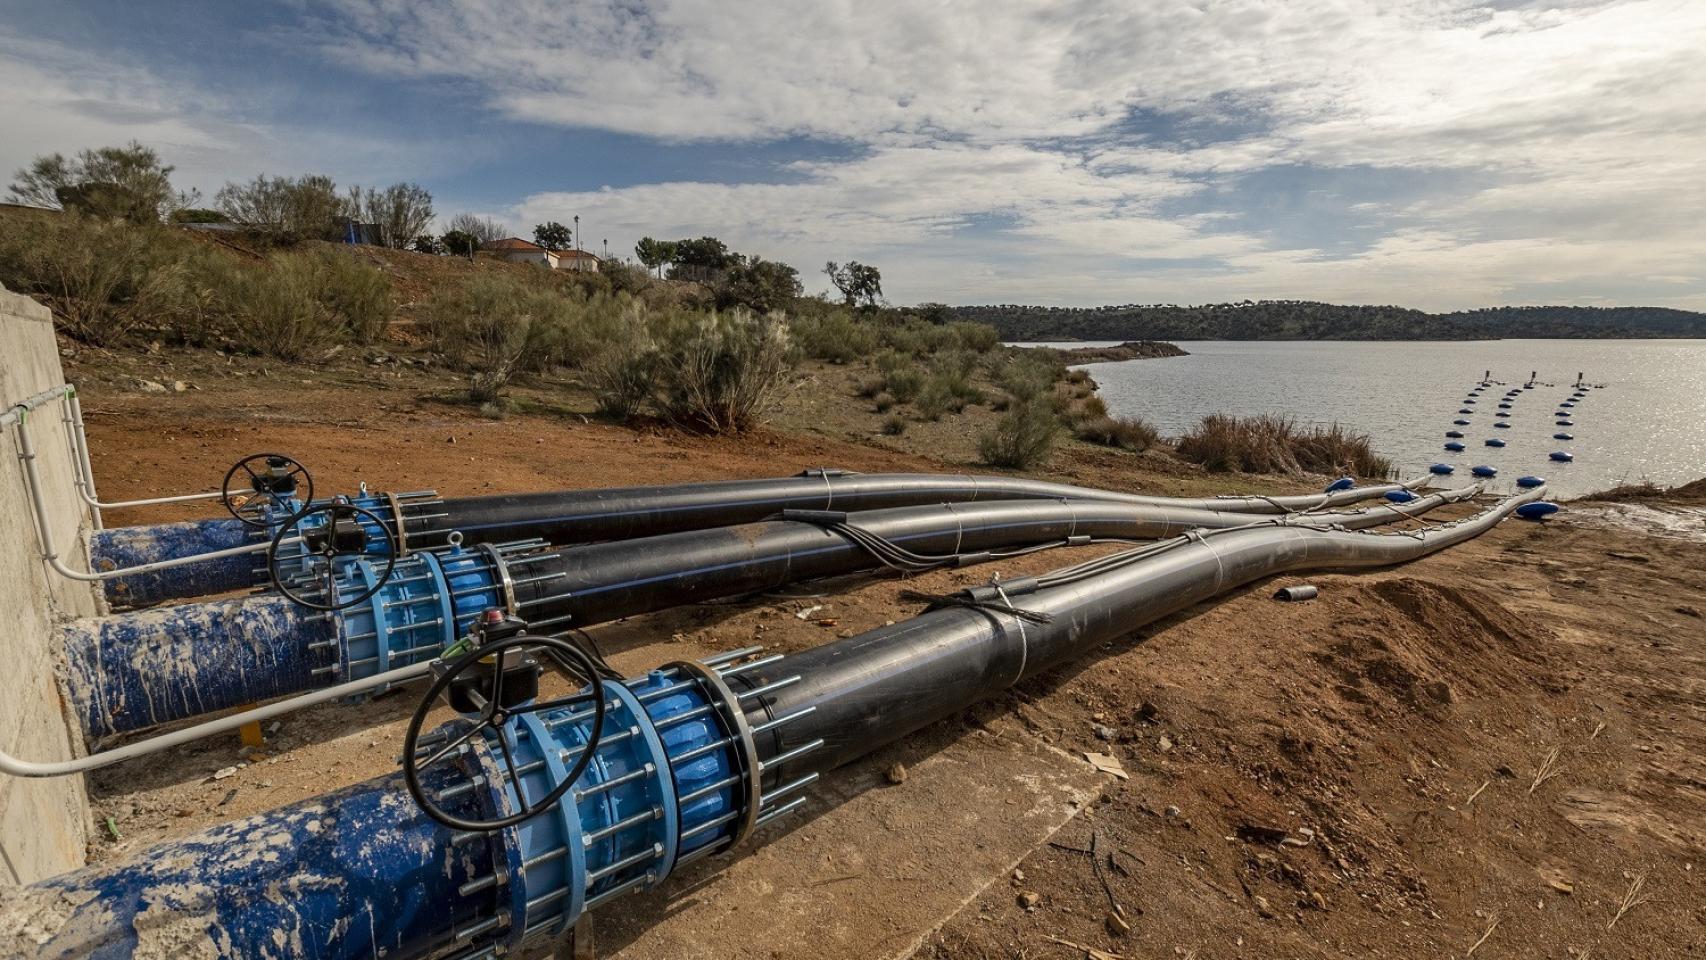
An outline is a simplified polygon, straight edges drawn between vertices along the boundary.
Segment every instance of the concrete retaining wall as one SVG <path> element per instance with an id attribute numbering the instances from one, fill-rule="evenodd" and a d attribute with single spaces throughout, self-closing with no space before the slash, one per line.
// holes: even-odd
<path id="1" fill-rule="evenodd" d="M 0 432 L 0 637 L 0 750 L 30 760 L 65 760 L 83 749 L 68 724 L 55 674 L 54 625 L 59 620 L 102 612 L 95 585 L 68 580 L 49 571 L 42 561 L 17 454 L 15 426 Z M 0 776 L 0 883 L 26 883 L 81 866 L 85 860 L 90 814 L 82 777 L 30 780 Z M 8 407 L 65 381 L 48 308 L 0 288 L 0 405 Z M 92 517 L 71 486 L 73 466 L 57 400 L 26 417 L 46 489 L 50 522 L 63 560 L 74 569 L 88 569 L 87 539 Z"/>

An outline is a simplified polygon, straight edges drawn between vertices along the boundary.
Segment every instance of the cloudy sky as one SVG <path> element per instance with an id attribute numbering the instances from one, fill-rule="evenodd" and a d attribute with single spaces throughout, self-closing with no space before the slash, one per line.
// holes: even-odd
<path id="1" fill-rule="evenodd" d="M 141 139 L 179 167 L 178 181 L 210 195 L 228 178 L 321 172 L 348 184 L 416 180 L 434 192 L 440 214 L 475 210 L 529 232 L 535 222 L 581 216 L 585 246 L 627 254 L 639 236 L 717 235 L 739 250 L 790 261 L 817 290 L 825 259 L 877 263 L 893 302 L 1099 304 L 1283 297 L 1450 308 L 1507 303 L 1653 304 L 1706 309 L 1706 9 L 1702 0 L 1556 0 L 1546 3 L 1433 0 L 778 0 L 762 4 L 575 0 L 298 0 L 274 3 L 0 1 L 0 168 L 9 173 L 39 153 Z"/>

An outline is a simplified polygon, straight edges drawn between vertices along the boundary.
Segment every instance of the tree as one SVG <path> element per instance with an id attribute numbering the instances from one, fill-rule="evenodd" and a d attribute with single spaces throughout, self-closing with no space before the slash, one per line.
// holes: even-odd
<path id="1" fill-rule="evenodd" d="M 218 209 L 233 220 L 254 230 L 277 235 L 287 240 L 308 239 L 336 240 L 342 238 L 347 207 L 331 178 L 321 175 L 307 175 L 295 178 L 267 176 L 263 174 L 246 184 L 228 183 L 216 194 L 215 202 Z"/>
<path id="2" fill-rule="evenodd" d="M 826 264 L 824 271 L 834 285 L 841 293 L 847 306 L 855 306 L 863 302 L 865 306 L 874 307 L 882 296 L 880 271 L 876 267 L 862 264 L 856 261 L 850 261 L 843 267 L 832 261 Z"/>
<path id="3" fill-rule="evenodd" d="M 661 241 L 645 236 L 636 244 L 635 251 L 637 258 L 649 269 L 656 271 L 658 276 L 662 277 L 662 267 L 672 262 L 676 255 L 677 244 L 673 241 Z"/>
<path id="4" fill-rule="evenodd" d="M 547 249 L 556 251 L 569 249 L 573 243 L 573 238 L 571 229 L 559 222 L 551 221 L 534 227 L 534 239 L 536 243 Z"/>
<path id="5" fill-rule="evenodd" d="M 445 249 L 452 255 L 465 257 L 472 259 L 480 245 L 480 241 L 474 234 L 461 230 L 451 230 L 443 234 L 440 239 Z"/>
<path id="6" fill-rule="evenodd" d="M 511 235 L 508 227 L 491 218 L 486 218 L 470 213 L 458 213 L 447 222 L 447 231 L 464 233 L 473 237 L 479 246 L 505 238 Z"/>
<path id="7" fill-rule="evenodd" d="M 433 217 L 432 195 L 426 189 L 416 184 L 404 182 L 382 189 L 354 187 L 350 190 L 347 216 L 360 222 L 377 224 L 384 244 L 394 248 L 404 248 L 427 227 Z"/>
<path id="8" fill-rule="evenodd" d="M 730 268 L 715 292 L 719 308 L 743 306 L 759 313 L 767 313 L 788 307 L 804 291 L 796 269 L 785 263 L 754 257 Z"/>
<path id="9" fill-rule="evenodd" d="M 430 234 L 422 234 L 414 238 L 409 248 L 417 252 L 437 255 L 441 255 L 446 252 L 446 246 L 441 239 Z"/>
<path id="10" fill-rule="evenodd" d="M 57 209 L 75 210 L 97 217 L 121 219 L 139 223 L 158 223 L 179 208 L 193 205 L 199 198 L 197 191 L 177 192 L 171 186 L 170 175 L 176 168 L 162 164 L 157 152 L 134 141 L 125 146 L 85 149 L 70 159 L 58 153 L 36 157 L 29 167 L 17 171 L 9 193 L 16 202 Z"/>
<path id="11" fill-rule="evenodd" d="M 676 241 L 670 274 L 671 278 L 690 280 L 713 284 L 719 283 L 729 269 L 739 264 L 742 257 L 730 251 L 726 244 L 716 238 L 706 237 Z"/>

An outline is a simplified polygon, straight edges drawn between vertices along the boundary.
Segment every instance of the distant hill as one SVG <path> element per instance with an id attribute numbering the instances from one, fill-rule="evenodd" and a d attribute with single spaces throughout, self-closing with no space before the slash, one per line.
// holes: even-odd
<path id="1" fill-rule="evenodd" d="M 1516 338 L 1706 338 L 1706 313 L 1655 307 L 1585 307 L 1565 306 L 1499 307 L 1435 314 L 1397 306 L 1340 305 L 1307 301 L 1247 301 L 1191 306 L 1134 304 L 1088 308 L 1071 308 L 1013 305 L 951 307 L 954 318 L 989 323 L 1008 341 L 1093 340 L 1449 340 Z"/>

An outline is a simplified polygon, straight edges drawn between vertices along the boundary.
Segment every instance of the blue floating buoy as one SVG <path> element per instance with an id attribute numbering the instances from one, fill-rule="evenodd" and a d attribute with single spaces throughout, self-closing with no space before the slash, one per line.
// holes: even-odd
<path id="1" fill-rule="evenodd" d="M 1545 478 L 1529 475 L 1519 478 L 1516 482 L 1517 486 L 1523 488 L 1530 488 L 1542 486 L 1546 483 Z"/>
<path id="2" fill-rule="evenodd" d="M 1455 441 L 1449 441 L 1444 444 L 1444 449 L 1448 451 L 1459 452 L 1465 450 L 1465 446 L 1462 442 Z"/>
<path id="3" fill-rule="evenodd" d="M 1505 428 L 1507 429 L 1511 427 L 1510 423 L 1506 421 L 1496 422 L 1493 426 L 1496 428 Z"/>
<path id="4" fill-rule="evenodd" d="M 1566 419 L 1560 419 L 1555 422 L 1555 426 L 1566 427 L 1574 426 L 1573 421 Z"/>
<path id="5" fill-rule="evenodd" d="M 1548 501 L 1535 501 L 1518 506 L 1515 512 L 1516 516 L 1522 519 L 1532 521 L 1541 521 L 1556 513 L 1561 509 L 1558 504 Z"/>
<path id="6" fill-rule="evenodd" d="M 1329 484 L 1324 490 L 1330 493 L 1349 489 L 1355 486 L 1355 479 L 1348 477 L 1342 477 Z"/>
<path id="7" fill-rule="evenodd" d="M 1553 434 L 1553 439 L 1566 441 L 1573 440 L 1573 435 L 1565 432 L 1561 432 Z"/>
<path id="8" fill-rule="evenodd" d="M 1522 390 L 1529 390 L 1533 389 L 1533 384 L 1531 383 L 1523 385 Z"/>
<path id="9" fill-rule="evenodd" d="M 1494 415 L 1498 418 L 1508 418 L 1512 416 L 1512 414 L 1504 411 L 1500 411 Z"/>
<path id="10" fill-rule="evenodd" d="M 1464 403 L 1471 405 L 1475 404 L 1478 402 L 1475 398 L 1471 397 L 1465 399 Z"/>
<path id="11" fill-rule="evenodd" d="M 1467 420 L 1463 419 L 1458 419 L 1453 421 L 1453 424 L 1457 426 L 1468 426 L 1471 422 Z"/>
<path id="12" fill-rule="evenodd" d="M 1491 447 L 1502 447 L 1506 446 L 1506 441 L 1496 438 L 1490 438 L 1485 441 L 1485 445 Z"/>
<path id="13" fill-rule="evenodd" d="M 1406 503 L 1417 499 L 1417 495 L 1407 490 L 1396 490 L 1385 493 L 1385 499 L 1395 503 Z"/>
<path id="14" fill-rule="evenodd" d="M 1435 463 L 1429 469 L 1431 473 L 1437 475 L 1449 475 L 1454 473 L 1454 467 L 1448 464 L 1440 463 Z"/>
<path id="15" fill-rule="evenodd" d="M 1502 410 L 1507 410 L 1512 408 L 1512 404 L 1509 402 L 1501 402 L 1497 407 Z"/>
<path id="16" fill-rule="evenodd" d="M 1574 400 L 1566 400 L 1559 405 L 1563 408 L 1572 408 L 1576 405 Z"/>
<path id="17" fill-rule="evenodd" d="M 1460 431 L 1452 430 L 1445 433 L 1445 437 L 1452 439 L 1460 439 L 1465 435 Z"/>
<path id="18" fill-rule="evenodd" d="M 1554 451 L 1549 455 L 1551 460 L 1557 462 L 1573 462 L 1573 455 L 1565 451 Z"/>
<path id="19" fill-rule="evenodd" d="M 1475 411 L 1473 409 L 1465 407 L 1458 411 L 1459 414 L 1471 414 Z"/>
<path id="20" fill-rule="evenodd" d="M 1485 465 L 1479 465 L 1472 468 L 1472 474 L 1477 477 L 1488 478 L 1496 477 L 1497 473 L 1496 468 Z"/>

